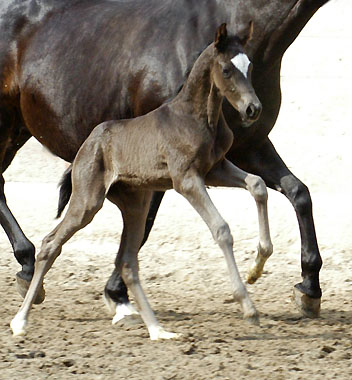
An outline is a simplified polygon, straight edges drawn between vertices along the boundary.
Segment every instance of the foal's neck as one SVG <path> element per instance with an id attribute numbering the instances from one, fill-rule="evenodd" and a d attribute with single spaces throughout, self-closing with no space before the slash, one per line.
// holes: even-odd
<path id="1" fill-rule="evenodd" d="M 213 82 L 211 77 L 211 73 L 214 60 L 213 53 L 213 46 L 211 45 L 205 49 L 195 62 L 191 71 L 178 97 L 182 102 L 186 103 L 189 110 L 195 117 L 208 122 L 212 127 L 216 127 L 223 98 Z"/>

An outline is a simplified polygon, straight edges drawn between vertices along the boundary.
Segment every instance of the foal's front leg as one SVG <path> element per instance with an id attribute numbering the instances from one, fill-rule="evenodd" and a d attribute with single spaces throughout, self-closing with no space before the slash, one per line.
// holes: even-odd
<path id="1" fill-rule="evenodd" d="M 249 297 L 247 290 L 240 277 L 233 253 L 233 239 L 229 227 L 216 208 L 210 198 L 207 192 L 203 181 L 197 173 L 188 173 L 177 180 L 174 179 L 174 189 L 184 196 L 196 210 L 208 226 L 214 239 L 223 251 L 226 260 L 230 275 L 234 297 L 242 306 L 243 314 L 245 319 L 254 324 L 259 324 L 259 317 L 258 313 Z"/>
<path id="2" fill-rule="evenodd" d="M 248 173 L 238 168 L 226 159 L 209 172 L 206 178 L 206 184 L 212 186 L 238 187 L 247 189 L 255 199 L 257 207 L 259 227 L 259 236 L 258 253 L 254 263 L 247 274 L 247 282 L 252 284 L 261 276 L 266 260 L 269 258 L 273 251 L 273 246 L 271 241 L 268 217 L 267 204 L 267 190 L 264 182 L 260 177 Z"/>
<path id="3" fill-rule="evenodd" d="M 292 204 L 296 212 L 301 238 L 301 273 L 303 281 L 295 285 L 294 290 L 294 298 L 297 306 L 303 315 L 312 318 L 319 317 L 322 292 L 320 285 L 319 275 L 322 264 L 322 259 L 319 250 L 314 223 L 312 208 L 312 200 L 308 188 L 296 177 L 292 173 L 287 167 L 275 149 L 268 137 L 260 147 L 256 147 L 251 150 L 247 149 L 242 157 L 243 161 L 240 163 L 248 170 L 261 176 L 269 187 L 280 192 L 286 196 Z M 232 156 L 228 156 L 232 161 Z"/>

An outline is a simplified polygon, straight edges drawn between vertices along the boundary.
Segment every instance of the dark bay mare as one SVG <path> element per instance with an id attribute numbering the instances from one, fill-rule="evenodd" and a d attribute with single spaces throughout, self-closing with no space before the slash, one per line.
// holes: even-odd
<path id="1" fill-rule="evenodd" d="M 275 150 L 268 136 L 276 121 L 280 107 L 280 67 L 283 54 L 312 16 L 327 0 L 153 0 L 117 1 L 95 0 L 1 0 L 0 5 L 0 153 L 2 172 L 8 167 L 19 148 L 33 135 L 52 152 L 67 161 L 73 160 L 79 148 L 94 126 L 105 120 L 136 117 L 153 110 L 177 93 L 198 55 L 213 39 L 213 32 L 217 25 L 227 21 L 229 31 L 234 33 L 253 19 L 255 27 L 253 37 L 247 48 L 247 54 L 254 65 L 252 83 L 263 106 L 263 111 L 258 121 L 248 128 L 238 113 L 225 101 L 223 105 L 223 113 L 234 135 L 233 144 L 227 155 L 228 159 L 242 169 L 261 176 L 269 187 L 281 192 L 290 200 L 296 212 L 301 236 L 301 250 L 302 282 L 295 286 L 296 301 L 305 315 L 318 316 L 321 294 L 319 274 L 322 263 L 318 247 L 312 213 L 312 202 L 307 187 L 291 173 Z M 0 196 L 0 221 L 10 240 L 17 260 L 23 268 L 16 276 L 20 293 L 25 294 L 34 271 L 34 246 L 25 236 L 6 203 L 3 177 L 1 177 Z M 128 301 L 126 288 L 115 269 L 105 288 L 106 297 L 114 304 L 124 304 Z M 146 237 L 154 219 L 161 197 L 157 192 L 147 220 Z M 37 302 L 44 300 L 42 295 Z"/>
<path id="2" fill-rule="evenodd" d="M 56 228 L 44 239 L 37 259 L 33 278 L 21 308 L 10 324 L 15 335 L 24 334 L 30 309 L 47 273 L 60 253 L 63 245 L 76 232 L 91 222 L 94 216 L 101 208 L 106 197 L 120 208 L 123 220 L 123 232 L 115 265 L 134 297 L 152 340 L 174 338 L 178 335 L 165 331 L 159 324 L 150 306 L 139 281 L 138 254 L 145 232 L 146 220 L 153 191 L 173 188 L 185 197 L 207 224 L 215 240 L 223 251 L 228 266 L 234 297 L 242 306 L 244 318 L 253 323 L 258 323 L 258 314 L 240 277 L 233 254 L 233 239 L 228 225 L 218 212 L 207 193 L 206 185 L 216 186 L 241 187 L 249 190 L 257 203 L 261 236 L 259 244 L 265 251 L 272 251 L 267 212 L 267 191 L 264 181 L 259 177 L 241 170 L 224 157 L 232 144 L 233 135 L 225 120 L 221 110 L 224 97 L 242 115 L 243 121 L 249 125 L 258 119 L 262 108 L 250 81 L 250 62 L 243 48 L 252 35 L 253 26 L 251 22 L 243 32 L 231 37 L 227 35 L 226 23 L 218 27 L 213 44 L 205 49 L 195 63 L 181 91 L 175 98 L 143 116 L 131 119 L 107 121 L 97 125 L 79 150 L 72 166 L 72 194 L 66 215 Z"/>

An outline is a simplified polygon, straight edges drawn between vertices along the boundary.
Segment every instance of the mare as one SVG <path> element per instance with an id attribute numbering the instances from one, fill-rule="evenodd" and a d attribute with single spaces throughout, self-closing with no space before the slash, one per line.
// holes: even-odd
<path id="1" fill-rule="evenodd" d="M 276 151 L 268 136 L 278 116 L 281 101 L 280 82 L 280 67 L 283 54 L 316 11 L 329 0 L 209 0 L 131 0 L 124 1 L 92 0 L 2 0 L 0 5 L 0 157 L 2 172 L 9 166 L 17 151 L 33 135 L 52 152 L 67 161 L 72 162 L 79 148 L 94 127 L 105 120 L 136 117 L 155 109 L 177 93 L 199 53 L 212 41 L 216 26 L 226 21 L 230 32 L 235 33 L 252 19 L 255 25 L 254 35 L 245 50 L 253 64 L 252 83 L 263 106 L 260 118 L 249 127 L 227 101 L 222 102 L 224 116 L 235 137 L 226 157 L 240 168 L 262 177 L 268 186 L 284 194 L 292 204 L 296 212 L 301 236 L 301 265 L 302 281 L 294 286 L 296 301 L 303 314 L 313 317 L 319 314 L 321 293 L 319 274 L 322 263 L 317 242 L 312 212 L 312 203 L 308 188 L 292 174 Z M 0 221 L 11 242 L 17 261 L 23 266 L 17 277 L 17 284 L 21 295 L 25 294 L 34 271 L 34 246 L 26 237 L 7 205 L 4 190 L 4 178 L 0 177 Z M 113 306 L 128 304 L 127 290 L 115 269 L 105 288 L 106 297 Z M 146 228 L 146 239 L 162 197 L 158 191 L 152 202 Z M 43 301 L 44 293 L 37 297 L 37 302 Z"/>
<path id="2" fill-rule="evenodd" d="M 214 238 L 224 253 L 230 274 L 234 297 L 241 304 L 245 319 L 258 323 L 258 314 L 241 280 L 233 254 L 233 239 L 228 225 L 220 215 L 207 193 L 205 185 L 239 187 L 248 189 L 256 200 L 262 237 L 260 244 L 264 250 L 272 252 L 267 213 L 267 190 L 263 180 L 238 168 L 225 158 L 225 154 L 232 145 L 233 135 L 224 118 L 221 109 L 224 96 L 248 124 L 257 120 L 261 111 L 261 105 L 250 82 L 250 61 L 242 49 L 250 38 L 253 24 L 249 25 L 248 30 L 233 37 L 228 37 L 225 23 L 217 29 L 214 42 L 204 50 L 196 61 L 185 84 L 179 94 L 171 101 L 145 115 L 133 119 L 115 120 L 103 122 L 94 129 L 79 150 L 72 166 L 72 192 L 69 207 L 65 216 L 59 224 L 43 241 L 41 250 L 38 255 L 34 275 L 22 307 L 10 324 L 15 335 L 24 334 L 30 308 L 41 286 L 45 275 L 61 252 L 62 246 L 76 232 L 91 222 L 94 216 L 101 208 L 106 197 L 120 208 L 124 224 L 120 246 L 115 265 L 134 297 L 152 340 L 173 338 L 178 335 L 166 331 L 159 325 L 140 284 L 138 272 L 138 253 L 144 235 L 146 220 L 153 191 L 173 188 L 186 198 L 207 224 Z"/>

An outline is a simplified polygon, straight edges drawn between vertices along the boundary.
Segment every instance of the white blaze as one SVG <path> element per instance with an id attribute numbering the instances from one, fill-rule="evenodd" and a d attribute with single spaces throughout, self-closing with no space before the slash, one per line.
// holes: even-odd
<path id="1" fill-rule="evenodd" d="M 231 61 L 238 70 L 247 78 L 250 61 L 246 54 L 242 53 L 240 53 L 231 59 Z"/>

